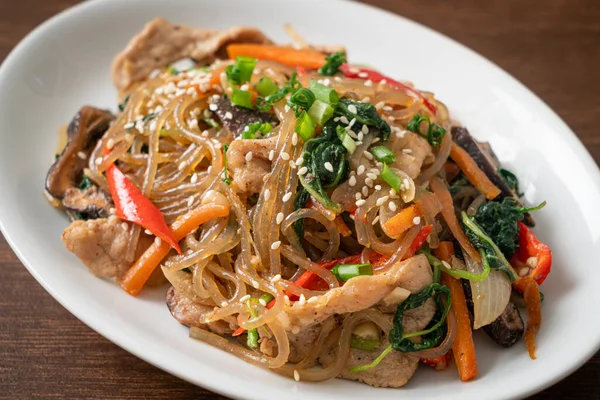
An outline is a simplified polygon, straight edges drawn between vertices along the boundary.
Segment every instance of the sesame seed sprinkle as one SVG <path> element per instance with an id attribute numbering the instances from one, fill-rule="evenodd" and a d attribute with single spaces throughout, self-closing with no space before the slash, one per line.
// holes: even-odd
<path id="1" fill-rule="evenodd" d="M 446 261 L 442 261 L 442 266 L 443 264 L 446 268 L 451 269 L 452 269 L 452 268 L 451 264 Z"/>
<path id="2" fill-rule="evenodd" d="M 364 152 L 363 150 L 363 155 L 369 160 L 373 160 L 373 156 L 370 152 L 365 150 Z"/>
<path id="3" fill-rule="evenodd" d="M 221 307 L 226 307 L 230 304 L 226 301 L 223 301 L 221 304 Z"/>
<path id="4" fill-rule="evenodd" d="M 412 149 L 408 148 L 406 148 L 401 151 L 405 154 L 410 154 L 412 153 Z"/>
<path id="5" fill-rule="evenodd" d="M 256 281 L 254 281 L 253 284 L 252 284 L 255 289 L 259 289 L 260 286 L 258 282 Z"/>
<path id="6" fill-rule="evenodd" d="M 302 165 L 304 161 L 303 157 L 299 157 L 296 161 L 296 165 L 298 166 Z"/>
<path id="7" fill-rule="evenodd" d="M 372 179 L 367 177 L 365 180 L 365 185 L 369 187 L 370 188 L 372 188 L 374 184 L 373 180 Z"/>
<path id="8" fill-rule="evenodd" d="M 87 159 L 87 155 L 82 151 L 79 151 L 77 154 L 78 157 L 83 160 Z"/>
<path id="9" fill-rule="evenodd" d="M 369 190 L 368 186 L 363 186 L 362 189 L 362 196 L 363 194 L 366 198 L 368 196 Z"/>
<path id="10" fill-rule="evenodd" d="M 191 207 L 194 201 L 194 196 L 190 196 L 187 201 L 188 208 L 189 207 Z"/>
<path id="11" fill-rule="evenodd" d="M 270 197 L 271 192 L 270 189 L 265 189 L 264 194 L 265 201 L 268 201 Z"/>
<path id="12" fill-rule="evenodd" d="M 272 250 L 276 250 L 280 248 L 281 242 L 282 241 L 276 241 L 271 244 L 271 248 Z"/>
<path id="13" fill-rule="evenodd" d="M 304 294 L 302 294 L 304 293 L 300 294 L 298 302 L 300 306 L 304 305 L 306 302 L 306 298 Z"/>
<path id="14" fill-rule="evenodd" d="M 355 194 L 355 198 L 356 200 L 360 200 L 362 197 L 362 193 L 358 192 L 356 193 Z"/>
<path id="15" fill-rule="evenodd" d="M 246 295 L 245 295 L 242 297 L 241 297 L 239 301 L 242 302 L 244 302 L 250 299 L 251 296 L 248 294 Z"/>
<path id="16" fill-rule="evenodd" d="M 377 175 L 371 172 L 370 172 L 366 174 L 367 177 L 373 180 L 376 180 L 377 179 Z"/>
<path id="17" fill-rule="evenodd" d="M 364 103 L 369 103 L 371 99 L 369 98 L 371 97 L 366 96 L 368 97 L 364 97 L 361 101 Z"/>
<path id="18" fill-rule="evenodd" d="M 389 196 L 386 195 L 381 197 L 376 201 L 376 205 L 379 206 L 383 205 L 383 204 L 389 200 Z"/>
<path id="19" fill-rule="evenodd" d="M 294 376 L 294 380 L 298 382 L 300 381 L 300 375 L 298 371 L 299 370 L 294 370 L 293 374 Z"/>
<path id="20" fill-rule="evenodd" d="M 292 169 L 295 169 L 296 167 L 296 165 L 294 161 L 292 159 L 291 161 L 290 159 L 289 164 Z"/>
<path id="21" fill-rule="evenodd" d="M 266 301 L 262 298 L 259 298 L 259 302 L 261 305 L 266 307 L 267 305 Z"/>
<path id="22" fill-rule="evenodd" d="M 390 201 L 388 205 L 389 209 L 392 211 L 396 211 L 397 209 L 397 207 L 395 203 L 391 201 Z"/>
<path id="23" fill-rule="evenodd" d="M 253 157 L 253 153 L 251 151 L 246 154 L 245 159 L 248 163 L 249 162 L 251 161 Z"/>
<path id="24" fill-rule="evenodd" d="M 193 184 L 197 183 L 198 179 L 198 175 L 195 173 L 194 173 L 191 178 L 190 181 Z"/>
<path id="25" fill-rule="evenodd" d="M 212 102 L 209 106 L 209 109 L 214 112 L 217 111 L 218 107 L 217 104 L 213 103 Z"/>
<path id="26" fill-rule="evenodd" d="M 355 202 L 355 204 L 358 208 L 359 207 L 365 204 L 367 202 L 363 199 L 360 199 Z"/>
<path id="27" fill-rule="evenodd" d="M 364 86 L 369 87 L 371 87 L 373 84 L 374 83 L 370 80 L 366 80 L 364 83 Z"/>
<path id="28" fill-rule="evenodd" d="M 381 190 L 382 189 L 381 185 L 375 185 L 374 189 L 377 190 Z"/>
<path id="29" fill-rule="evenodd" d="M 372 225 L 376 225 L 377 221 L 378 223 L 380 219 L 380 217 L 378 214 L 374 219 L 372 223 Z"/>
<path id="30" fill-rule="evenodd" d="M 290 159 L 290 155 L 286 152 L 281 152 L 280 155 L 283 160 L 287 160 L 286 161 Z"/>
<path id="31" fill-rule="evenodd" d="M 289 201 L 292 196 L 292 193 L 290 192 L 286 192 L 282 199 L 282 200 L 284 203 L 288 201 Z"/>
<path id="32" fill-rule="evenodd" d="M 284 218 L 284 214 L 281 212 L 279 212 L 276 217 L 276 222 L 278 225 L 282 222 Z"/>
<path id="33" fill-rule="evenodd" d="M 308 168 L 306 167 L 301 167 L 298 171 L 298 175 L 303 176 L 301 175 L 305 175 L 308 171 Z"/>
<path id="34" fill-rule="evenodd" d="M 351 104 L 348 107 L 348 111 L 353 114 L 357 114 L 357 109 L 355 105 Z"/>
<path id="35" fill-rule="evenodd" d="M 292 136 L 292 145 L 295 146 L 298 144 L 298 137 L 297 133 L 294 132 Z"/>
<path id="36" fill-rule="evenodd" d="M 268 158 L 271 162 L 274 158 L 274 150 L 270 150 L 269 155 L 268 153 Z"/>
<path id="37" fill-rule="evenodd" d="M 346 116 L 341 116 L 340 119 L 341 122 L 347 125 L 348 123 L 349 125 L 349 121 Z"/>
<path id="38" fill-rule="evenodd" d="M 352 187 L 356 185 L 356 178 L 355 176 L 351 176 L 349 179 L 349 185 Z"/>
<path id="39" fill-rule="evenodd" d="M 271 277 L 271 282 L 274 283 L 275 283 L 281 280 L 281 278 L 282 278 L 280 274 L 275 275 L 272 279 Z"/>
<path id="40" fill-rule="evenodd" d="M 145 228 L 144 233 L 147 235 L 152 235 L 152 232 L 150 230 L 146 229 Z"/>
<path id="41" fill-rule="evenodd" d="M 375 107 L 377 110 L 381 110 L 385 105 L 386 104 L 382 101 L 379 102 L 375 104 Z"/>
<path id="42" fill-rule="evenodd" d="M 324 165 L 325 169 L 326 169 L 331 172 L 335 171 L 334 170 L 333 165 L 329 162 L 325 162 Z"/>
<path id="43" fill-rule="evenodd" d="M 95 163 L 96 165 L 100 165 L 102 162 L 102 157 L 99 157 L 95 159 Z"/>
<path id="44" fill-rule="evenodd" d="M 365 171 L 365 167 L 364 165 L 360 165 L 357 169 L 357 175 L 362 175 Z"/>
<path id="45" fill-rule="evenodd" d="M 414 225 L 418 225 L 420 223 L 421 219 L 419 216 L 417 216 L 413 218 L 413 223 Z"/>
<path id="46" fill-rule="evenodd" d="M 162 242 L 160 238 L 158 237 L 156 237 L 154 241 L 156 243 L 154 244 L 161 245 Z"/>

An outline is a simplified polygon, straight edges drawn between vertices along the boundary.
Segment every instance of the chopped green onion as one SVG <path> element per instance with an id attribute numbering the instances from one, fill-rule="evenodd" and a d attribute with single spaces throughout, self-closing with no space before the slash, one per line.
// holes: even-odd
<path id="1" fill-rule="evenodd" d="M 315 124 L 311 117 L 309 116 L 307 112 L 303 111 L 297 119 L 295 127 L 295 131 L 305 142 L 314 136 L 315 130 Z"/>
<path id="2" fill-rule="evenodd" d="M 392 187 L 397 193 L 401 193 L 402 180 L 388 165 L 384 163 L 381 174 L 382 179 Z"/>
<path id="3" fill-rule="evenodd" d="M 304 88 L 300 88 L 293 94 L 288 102 L 288 106 L 289 106 L 295 111 L 297 118 L 301 112 L 308 110 L 313 104 L 315 100 L 315 96 L 311 90 Z"/>
<path id="4" fill-rule="evenodd" d="M 248 91 L 239 90 L 234 88 L 231 99 L 231 104 L 239 106 L 246 108 L 253 109 L 252 100 L 252 93 Z"/>
<path id="5" fill-rule="evenodd" d="M 228 185 L 231 185 L 232 182 L 228 175 L 228 168 L 227 151 L 229 147 L 229 144 L 225 144 L 223 147 L 224 164 L 224 168 L 222 181 Z"/>
<path id="6" fill-rule="evenodd" d="M 446 132 L 446 130 L 437 123 L 431 123 L 430 117 L 426 116 L 415 115 L 411 121 L 407 125 L 407 130 L 414 132 L 427 139 L 429 143 L 433 146 L 439 146 Z M 421 122 L 425 122 L 428 124 L 428 128 L 427 133 L 422 133 L 420 129 Z"/>
<path id="7" fill-rule="evenodd" d="M 354 154 L 356 150 L 356 144 L 354 141 L 347 132 L 342 126 L 338 125 L 336 128 L 336 132 L 342 144 L 347 150 L 350 154 Z"/>
<path id="8" fill-rule="evenodd" d="M 378 340 L 370 339 L 366 339 L 353 335 L 351 337 L 350 347 L 353 348 L 366 351 L 371 351 L 378 347 L 380 345 L 380 341 Z"/>
<path id="9" fill-rule="evenodd" d="M 310 80 L 310 86 L 309 84 L 310 89 L 314 94 L 316 99 L 331 105 L 334 106 L 339 102 L 339 96 L 337 92 L 333 89 L 329 87 L 319 83 L 313 80 Z"/>
<path id="10" fill-rule="evenodd" d="M 489 274 L 490 270 L 489 263 L 484 263 L 484 268 L 481 274 L 476 274 L 466 271 L 457 269 L 453 269 L 449 268 L 440 260 L 434 256 L 428 251 L 418 251 L 421 253 L 425 254 L 427 258 L 429 263 L 436 269 L 456 278 L 472 281 L 480 282 L 486 279 Z"/>
<path id="11" fill-rule="evenodd" d="M 331 269 L 331 271 L 336 277 L 340 281 L 346 281 L 354 277 L 365 275 L 373 275 L 371 264 L 338 264 Z"/>
<path id="12" fill-rule="evenodd" d="M 308 109 L 308 113 L 317 125 L 323 126 L 327 121 L 333 117 L 334 110 L 332 106 L 324 102 L 319 100 L 315 100 L 311 107 Z"/>
<path id="13" fill-rule="evenodd" d="M 267 96 L 272 94 L 276 92 L 279 90 L 278 86 L 268 77 L 264 77 L 260 79 L 260 80 L 255 86 L 256 91 L 262 96 Z"/>
<path id="14" fill-rule="evenodd" d="M 258 122 L 247 125 L 242 133 L 242 139 L 256 139 L 256 133 L 260 133 L 260 134 L 264 135 L 268 133 L 273 129 L 272 125 L 268 122 L 263 123 Z"/>
<path id="15" fill-rule="evenodd" d="M 378 146 L 371 148 L 370 151 L 373 155 L 376 158 L 380 161 L 386 164 L 390 164 L 395 162 L 396 158 L 395 154 L 389 149 L 387 147 L 383 146 Z"/>
<path id="16" fill-rule="evenodd" d="M 325 57 L 326 62 L 318 71 L 319 75 L 332 76 L 336 74 L 336 73 L 341 72 L 339 68 L 342 64 L 346 63 L 346 52 L 335 52 L 334 54 Z"/>
<path id="17" fill-rule="evenodd" d="M 259 337 L 258 332 L 256 328 L 254 328 L 247 331 L 247 346 L 250 348 L 254 348 L 258 347 L 258 341 Z M 257 316 L 256 312 L 254 309 L 250 300 L 248 300 L 248 306 L 250 314 L 252 318 L 256 318 Z"/>
<path id="18" fill-rule="evenodd" d="M 253 71 L 255 67 L 258 60 L 256 58 L 243 56 L 237 56 L 235 64 L 228 66 L 225 71 L 229 82 L 235 85 L 240 85 L 247 82 L 251 79 Z"/>
<path id="19" fill-rule="evenodd" d="M 167 70 L 171 75 L 175 75 L 175 76 L 179 74 L 179 72 L 175 67 L 171 66 L 170 65 L 167 69 Z"/>
<path id="20" fill-rule="evenodd" d="M 151 113 L 146 115 L 142 118 L 142 122 L 146 122 L 151 120 L 155 118 L 157 115 L 157 113 Z"/>
<path id="21" fill-rule="evenodd" d="M 274 296 L 272 294 L 268 293 L 264 293 L 261 297 L 260 295 L 260 299 L 264 300 L 265 303 L 268 304 L 274 299 Z"/>

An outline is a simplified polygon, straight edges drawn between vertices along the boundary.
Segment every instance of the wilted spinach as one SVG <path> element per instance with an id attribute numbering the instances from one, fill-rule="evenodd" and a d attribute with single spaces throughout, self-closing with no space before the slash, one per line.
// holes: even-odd
<path id="1" fill-rule="evenodd" d="M 378 128 L 381 140 L 385 142 L 389 137 L 391 130 L 389 124 L 382 119 L 373 105 L 369 103 L 358 102 L 347 98 L 341 98 L 334 115 L 338 117 L 345 116 L 349 121 L 355 118 L 356 120 L 352 129 L 356 131 L 361 129 L 363 125 L 371 126 Z M 356 113 L 350 111 L 351 106 L 355 106 Z"/>
<path id="2" fill-rule="evenodd" d="M 334 54 L 325 57 L 326 63 L 317 71 L 321 75 L 328 76 L 332 76 L 339 72 L 341 72 L 339 68 L 343 64 L 347 62 L 346 57 L 346 52 L 335 52 Z"/>
<path id="3" fill-rule="evenodd" d="M 498 172 L 506 184 L 518 197 L 522 197 L 524 193 L 520 193 L 519 184 L 518 178 L 512 172 L 508 170 L 503 168 L 499 168 Z"/>

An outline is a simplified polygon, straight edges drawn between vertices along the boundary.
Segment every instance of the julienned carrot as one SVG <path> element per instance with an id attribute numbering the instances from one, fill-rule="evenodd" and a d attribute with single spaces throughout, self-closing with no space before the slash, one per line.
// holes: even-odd
<path id="1" fill-rule="evenodd" d="M 457 163 L 451 162 L 449 161 L 444 164 L 444 168 L 446 176 L 446 181 L 450 182 L 456 178 L 460 172 L 460 168 L 455 164 Z"/>
<path id="2" fill-rule="evenodd" d="M 459 374 L 462 381 L 469 381 L 476 377 L 478 372 L 476 356 L 471 327 L 470 318 L 466 303 L 466 299 L 460 279 L 456 279 L 449 275 L 442 273 L 441 282 L 450 289 L 452 301 L 452 307 L 455 313 L 457 321 L 457 334 L 452 350 Z M 434 250 L 435 255 L 440 259 L 449 263 L 451 262 L 451 257 L 454 253 L 453 243 L 445 241 L 439 243 L 438 248 Z"/>
<path id="3" fill-rule="evenodd" d="M 453 160 L 460 168 L 472 185 L 489 200 L 492 200 L 498 196 L 501 192 L 501 190 L 493 184 L 484 172 L 479 168 L 474 160 L 465 150 L 455 143 L 453 143 L 451 149 L 450 156 Z"/>
<path id="4" fill-rule="evenodd" d="M 542 316 L 541 315 L 541 298 L 537 282 L 533 278 L 528 277 L 529 282 L 526 284 L 524 292 L 524 298 L 529 318 L 525 334 L 525 343 L 531 359 L 536 359 L 535 354 L 536 345 L 535 344 L 535 337 L 540 329 Z"/>
<path id="5" fill-rule="evenodd" d="M 389 236 L 395 237 L 401 234 L 416 224 L 414 224 L 414 219 L 421 216 L 421 212 L 415 204 L 413 204 L 402 210 L 397 214 L 388 220 L 385 224 L 385 228 Z"/>
<path id="6" fill-rule="evenodd" d="M 307 49 L 295 49 L 291 47 L 270 45 L 252 44 L 232 44 L 226 47 L 230 59 L 234 59 L 238 56 L 243 56 L 254 57 L 261 60 L 267 60 L 293 67 L 302 67 L 310 69 L 317 69 L 325 64 L 325 55 L 318 51 Z"/>
<path id="7" fill-rule="evenodd" d="M 449 191 L 445 184 L 437 177 L 431 180 L 430 185 L 431 189 L 435 195 L 437 195 L 443 207 L 441 214 L 453 235 L 457 240 L 463 249 L 474 261 L 478 262 L 482 259 L 480 255 L 467 238 L 459 223 L 455 213 L 453 201 Z"/>
<path id="8" fill-rule="evenodd" d="M 137 296 L 152 273 L 155 269 L 169 252 L 171 248 L 169 244 L 163 241 L 157 242 L 155 241 L 130 268 L 125 274 L 120 282 L 121 287 L 132 296 Z M 188 234 L 196 229 L 202 224 L 212 219 L 227 216 L 229 213 L 229 208 L 223 205 L 217 204 L 206 204 L 200 206 L 177 219 L 170 227 L 177 241 L 181 240 Z"/>

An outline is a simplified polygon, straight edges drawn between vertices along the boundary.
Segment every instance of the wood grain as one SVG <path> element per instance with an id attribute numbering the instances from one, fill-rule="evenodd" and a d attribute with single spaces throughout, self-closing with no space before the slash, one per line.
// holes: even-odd
<path id="1" fill-rule="evenodd" d="M 412 0 L 396 1 L 370 0 L 366 2 L 399 14 L 437 30 L 465 44 L 501 66 L 530 88 L 552 107 L 578 135 L 596 161 L 600 163 L 600 137 L 597 123 L 600 107 L 600 3 L 596 0 L 480 0 Z M 220 396 L 182 381 L 142 361 L 103 338 L 72 316 L 44 291 L 20 263 L 4 239 L 0 236 L 0 266 L 3 272 L 0 289 L 0 399 L 56 398 L 61 399 L 225 399 Z M 33 28 L 56 13 L 74 4 L 76 0 L 5 0 L 0 2 L 0 60 Z M 530 399 L 600 399 L 600 386 L 596 383 L 600 372 L 600 353 L 569 378 Z"/>

